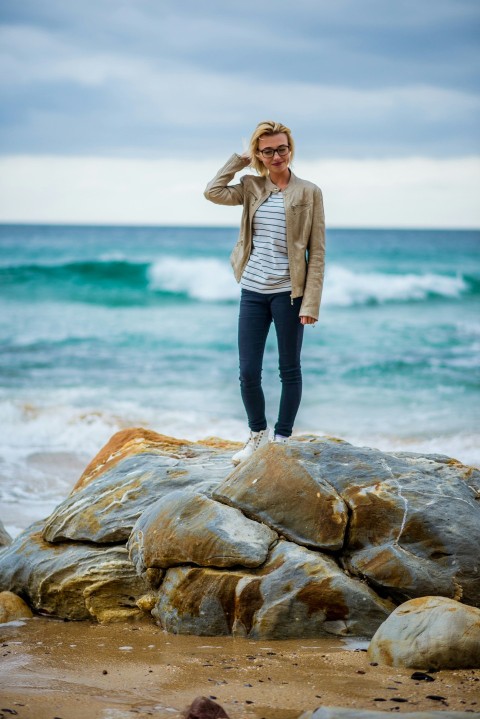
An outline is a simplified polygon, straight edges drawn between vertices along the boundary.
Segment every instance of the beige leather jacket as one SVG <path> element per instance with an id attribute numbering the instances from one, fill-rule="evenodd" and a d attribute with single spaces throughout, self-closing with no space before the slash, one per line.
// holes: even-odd
<path id="1" fill-rule="evenodd" d="M 287 247 L 292 288 L 291 298 L 304 296 L 299 314 L 318 318 L 324 275 L 325 238 L 325 225 L 322 194 L 320 189 L 314 184 L 296 177 L 292 172 L 288 186 L 283 191 L 286 220 Z M 239 184 L 229 185 L 236 173 L 249 165 L 248 160 L 235 153 L 208 184 L 204 194 L 207 199 L 220 205 L 243 205 L 243 210 L 238 241 L 234 248 L 230 259 L 236 279 L 240 281 L 252 249 L 252 223 L 255 212 L 271 193 L 279 190 L 268 177 L 246 175 L 241 178 Z"/>

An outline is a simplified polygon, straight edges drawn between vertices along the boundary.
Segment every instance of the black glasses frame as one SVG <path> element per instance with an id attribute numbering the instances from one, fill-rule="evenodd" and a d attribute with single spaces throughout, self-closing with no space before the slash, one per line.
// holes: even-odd
<path id="1" fill-rule="evenodd" d="M 265 148 L 262 150 L 259 149 L 258 152 L 262 154 L 263 157 L 269 158 L 273 158 L 276 152 L 280 157 L 286 156 L 290 149 L 290 145 L 282 145 L 277 148 L 273 149 L 274 148 Z"/>

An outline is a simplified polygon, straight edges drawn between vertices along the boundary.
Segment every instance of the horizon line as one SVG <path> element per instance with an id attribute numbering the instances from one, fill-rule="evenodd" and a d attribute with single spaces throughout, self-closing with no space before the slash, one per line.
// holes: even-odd
<path id="1" fill-rule="evenodd" d="M 28 226 L 63 227 L 107 227 L 140 228 L 197 229 L 218 229 L 239 230 L 239 224 L 224 225 L 201 223 L 149 223 L 100 221 L 96 222 L 89 221 L 83 222 L 74 221 L 16 220 L 0 220 L 0 226 Z M 349 225 L 329 224 L 325 229 L 346 231 L 351 230 L 386 231 L 390 230 L 401 231 L 429 231 L 476 232 L 480 231 L 480 226 L 420 226 L 416 225 L 402 226 L 385 225 L 380 226 L 364 225 Z"/>

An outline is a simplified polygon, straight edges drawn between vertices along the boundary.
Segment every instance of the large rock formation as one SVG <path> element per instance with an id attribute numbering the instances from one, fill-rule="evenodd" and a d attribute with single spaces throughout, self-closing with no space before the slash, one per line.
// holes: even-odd
<path id="1" fill-rule="evenodd" d="M 230 461 L 233 445 L 224 441 L 192 443 L 141 430 L 127 430 L 114 436 L 88 467 L 70 495 L 44 523 L 33 526 L 0 553 L 0 590 L 14 590 L 37 611 L 61 617 L 104 621 L 141 616 L 152 617 L 169 631 L 200 634 L 235 634 L 256 638 L 311 637 L 326 633 L 371 636 L 399 602 L 435 593 L 480 607 L 480 577 L 477 548 L 480 543 L 480 472 L 445 456 L 382 452 L 327 438 L 307 437 L 261 448 L 249 461 L 233 470 Z"/>

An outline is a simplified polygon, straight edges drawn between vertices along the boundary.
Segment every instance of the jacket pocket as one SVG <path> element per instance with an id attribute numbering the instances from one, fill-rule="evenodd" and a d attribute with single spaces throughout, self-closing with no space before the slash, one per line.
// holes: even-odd
<path id="1" fill-rule="evenodd" d="M 299 203 L 292 205 L 292 209 L 295 215 L 300 215 L 311 209 L 311 203 L 305 202 L 307 203 Z"/>

